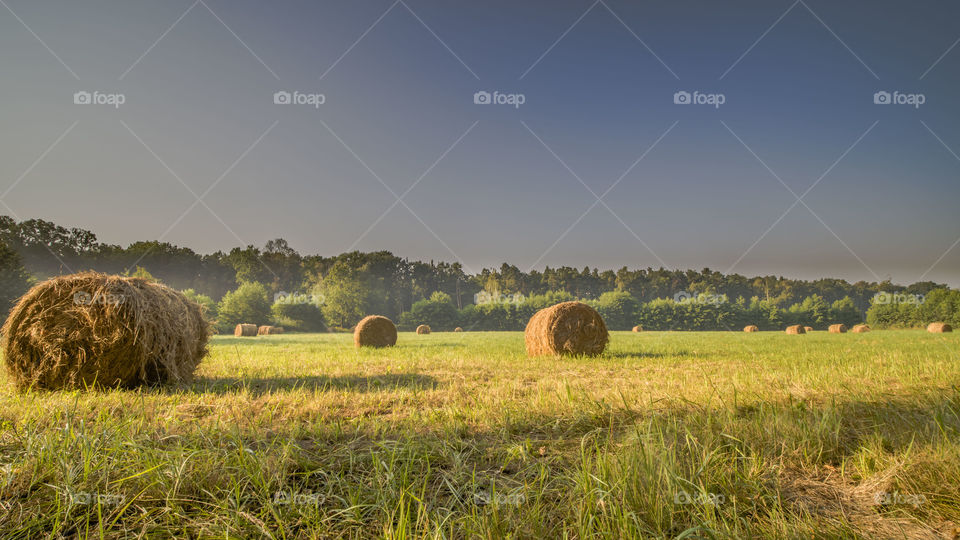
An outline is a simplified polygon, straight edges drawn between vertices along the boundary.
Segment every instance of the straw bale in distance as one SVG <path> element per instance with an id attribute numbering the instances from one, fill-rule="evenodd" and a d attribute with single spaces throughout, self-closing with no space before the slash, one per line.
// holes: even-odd
<path id="1" fill-rule="evenodd" d="M 801 325 L 791 325 L 785 329 L 786 334 L 794 335 L 798 335 L 805 334 L 805 328 Z"/>
<path id="2" fill-rule="evenodd" d="M 755 332 L 759 332 L 759 330 L 758 326 L 754 325 L 749 325 L 744 327 L 743 331 L 749 333 Z"/>
<path id="3" fill-rule="evenodd" d="M 600 355 L 606 347 L 609 337 L 606 325 L 599 313 L 589 306 L 580 302 L 572 301 L 557 304 L 539 311 L 530 318 L 525 330 L 525 341 L 528 356 L 555 355 Z"/>
<path id="4" fill-rule="evenodd" d="M 833 324 L 829 326 L 829 333 L 846 333 L 848 330 L 847 326 L 843 324 Z"/>
<path id="5" fill-rule="evenodd" d="M 424 325 L 419 325 L 416 329 L 416 333 L 419 334 L 429 334 L 431 333 L 431 329 L 429 325 L 423 324 Z"/>
<path id="6" fill-rule="evenodd" d="M 851 331 L 853 333 L 865 333 L 871 331 L 871 329 L 868 325 L 864 324 L 858 324 L 853 327 Z"/>
<path id="7" fill-rule="evenodd" d="M 632 332 L 636 332 L 638 333 L 643 331 L 643 329 L 641 325 L 637 325 L 632 328 Z"/>
<path id="8" fill-rule="evenodd" d="M 805 326 L 804 329 L 806 333 L 809 333 L 814 331 L 814 328 L 809 326 Z"/>
<path id="9" fill-rule="evenodd" d="M 245 337 L 256 336 L 258 333 L 258 325 L 242 323 L 235 326 L 234 337 Z"/>
<path id="10" fill-rule="evenodd" d="M 927 331 L 933 333 L 944 333 L 951 332 L 954 330 L 950 324 L 942 322 L 932 322 L 927 327 Z"/>
<path id="11" fill-rule="evenodd" d="M 395 345 L 397 340 L 397 329 L 393 322 L 388 318 L 377 315 L 370 315 L 361 320 L 357 325 L 354 331 L 354 342 L 357 347 L 385 347 Z"/>
<path id="12" fill-rule="evenodd" d="M 463 329 L 460 327 L 456 327 L 454 330 L 454 332 L 463 332 Z"/>

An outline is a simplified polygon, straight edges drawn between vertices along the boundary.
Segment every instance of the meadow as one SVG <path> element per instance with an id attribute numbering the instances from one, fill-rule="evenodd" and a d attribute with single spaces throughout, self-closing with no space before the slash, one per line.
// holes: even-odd
<path id="1" fill-rule="evenodd" d="M 910 331 L 789 336 L 779 332 L 615 332 L 603 357 L 526 358 L 522 332 L 402 333 L 395 348 L 355 349 L 348 334 L 296 334 L 240 338 L 216 335 L 192 385 L 123 391 L 17 392 L 5 374 L 0 374 L 0 536 L 7 538 L 86 537 L 257 538 L 958 538 L 960 528 L 960 335 Z"/>

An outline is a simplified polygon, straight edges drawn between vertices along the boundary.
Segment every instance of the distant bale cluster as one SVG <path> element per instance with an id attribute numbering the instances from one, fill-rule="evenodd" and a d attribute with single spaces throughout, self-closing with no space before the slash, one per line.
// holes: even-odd
<path id="1" fill-rule="evenodd" d="M 416 333 L 420 335 L 430 334 L 431 333 L 431 329 L 429 325 L 424 324 L 420 325 L 416 328 Z"/>
<path id="2" fill-rule="evenodd" d="M 791 335 L 800 335 L 806 333 L 805 327 L 801 325 L 791 325 L 786 328 L 785 333 Z"/>
<path id="3" fill-rule="evenodd" d="M 285 333 L 283 327 L 276 326 L 262 325 L 257 330 L 257 335 L 276 335 Z"/>
<path id="4" fill-rule="evenodd" d="M 354 333 L 354 342 L 356 347 L 382 347 L 395 346 L 397 339 L 397 330 L 395 325 L 389 318 L 377 315 L 371 315 L 362 319 L 355 328 Z"/>
<path id="5" fill-rule="evenodd" d="M 246 324 L 242 323 L 235 326 L 234 337 L 247 337 L 254 336 L 258 335 L 259 327 L 255 324 Z"/>
<path id="6" fill-rule="evenodd" d="M 942 322 L 933 322 L 928 325 L 927 331 L 931 333 L 946 333 L 954 331 L 950 324 Z"/>
<path id="7" fill-rule="evenodd" d="M 865 333 L 871 331 L 871 329 L 868 325 L 864 324 L 858 324 L 853 327 L 851 331 L 853 333 Z"/>
<path id="8" fill-rule="evenodd" d="M 749 333 L 755 332 L 759 332 L 759 330 L 758 326 L 754 325 L 749 325 L 744 327 L 743 331 Z"/>
<path id="9" fill-rule="evenodd" d="M 207 354 L 208 324 L 203 317 L 201 307 L 173 289 L 144 279 L 85 272 L 51 279 L 34 286 L 16 304 L 3 327 L 2 347 L 7 368 L 19 389 L 70 389 L 94 387 L 129 388 L 144 384 L 176 383 L 190 380 L 201 359 Z"/>
<path id="10" fill-rule="evenodd" d="M 829 333 L 846 333 L 848 330 L 847 326 L 843 324 L 831 324 L 828 329 Z"/>
<path id="11" fill-rule="evenodd" d="M 589 306 L 580 302 L 571 301 L 558 304 L 538 311 L 529 321 L 525 330 L 525 344 L 529 356 L 553 355 L 586 355 L 595 356 L 601 354 L 606 347 L 609 337 L 607 328 L 600 314 Z"/>

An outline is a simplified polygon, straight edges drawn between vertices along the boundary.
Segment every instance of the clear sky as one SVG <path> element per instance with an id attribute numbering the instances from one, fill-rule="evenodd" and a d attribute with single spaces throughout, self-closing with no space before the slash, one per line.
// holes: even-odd
<path id="1" fill-rule="evenodd" d="M 957 2 L 701 1 L 525 1 L 452 2 L 435 0 L 251 1 L 58 1 L 2 0 L 0 15 L 0 213 L 92 229 L 104 243 L 159 239 L 207 252 L 284 237 L 302 253 L 336 254 L 350 249 L 390 251 L 414 259 L 460 261 L 471 271 L 507 261 L 526 269 L 548 265 L 704 268 L 743 273 L 911 282 L 926 279 L 960 285 L 960 91 L 960 6 Z M 323 96 L 323 104 L 275 104 L 277 91 Z M 494 93 L 515 104 L 475 104 L 479 91 Z M 677 91 L 718 104 L 675 104 Z M 875 93 L 883 91 L 907 103 L 875 104 Z M 75 104 L 76 92 L 87 92 L 105 104 Z"/>

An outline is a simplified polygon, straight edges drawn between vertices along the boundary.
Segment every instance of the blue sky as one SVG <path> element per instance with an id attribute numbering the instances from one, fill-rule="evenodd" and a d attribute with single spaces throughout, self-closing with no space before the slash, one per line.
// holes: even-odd
<path id="1" fill-rule="evenodd" d="M 0 8 L 0 211 L 22 219 L 37 217 L 92 230 L 110 244 L 158 238 L 205 252 L 284 237 L 300 252 L 332 255 L 349 249 L 386 250 L 414 259 L 459 260 L 471 271 L 508 261 L 525 269 L 547 265 L 703 268 L 742 273 L 912 282 L 925 278 L 960 286 L 960 222 L 956 209 L 960 196 L 960 45 L 960 7 L 954 2 L 667 2 L 446 2 L 421 0 L 329 2 L 179 1 L 155 2 L 37 2 L 6 0 Z M 81 91 L 123 95 L 122 106 L 74 104 L 74 94 Z M 277 91 L 324 95 L 320 106 L 273 103 Z M 523 96 L 522 106 L 473 103 L 477 91 Z M 674 104 L 674 94 L 722 95 L 723 105 Z M 880 90 L 905 100 L 923 99 L 923 105 L 873 103 Z"/>

